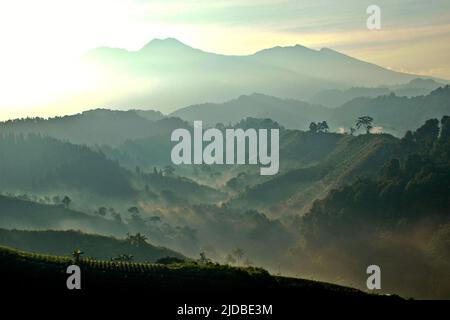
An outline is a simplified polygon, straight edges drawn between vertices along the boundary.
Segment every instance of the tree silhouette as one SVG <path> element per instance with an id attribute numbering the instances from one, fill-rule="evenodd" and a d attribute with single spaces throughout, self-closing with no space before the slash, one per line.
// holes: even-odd
<path id="1" fill-rule="evenodd" d="M 369 116 L 361 116 L 363 117 L 359 117 L 356 121 L 356 128 L 359 129 L 362 127 L 364 127 L 366 131 L 367 134 L 370 134 L 370 131 L 373 127 L 373 118 Z"/>
<path id="2" fill-rule="evenodd" d="M 310 132 L 316 133 L 320 132 L 324 133 L 328 132 L 329 128 L 329 127 L 326 121 L 321 121 L 323 122 L 316 122 L 318 123 L 312 122 L 311 121 L 309 128 Z"/>
<path id="3" fill-rule="evenodd" d="M 67 209 L 72 201 L 68 196 L 65 196 L 62 201 L 62 203 Z"/>
<path id="4" fill-rule="evenodd" d="M 72 253 L 72 255 L 74 259 L 74 264 L 76 264 L 76 265 L 80 262 L 80 258 L 82 254 L 85 254 L 79 249 L 75 249 Z"/>
<path id="5" fill-rule="evenodd" d="M 99 207 L 97 211 L 97 215 L 98 214 L 101 216 L 106 216 L 107 210 L 107 208 L 105 207 Z"/>
<path id="6" fill-rule="evenodd" d="M 317 130 L 318 132 L 322 132 L 324 133 L 328 132 L 329 128 L 329 127 L 326 121 L 322 121 L 317 124 Z"/>
<path id="7" fill-rule="evenodd" d="M 315 133 L 317 132 L 317 124 L 315 122 L 311 122 L 309 126 L 309 131 Z"/>
<path id="8" fill-rule="evenodd" d="M 140 233 L 138 233 L 134 235 L 127 233 L 127 241 L 132 245 L 137 247 L 141 247 L 143 245 L 147 244 L 147 242 L 148 238 L 144 235 Z"/>

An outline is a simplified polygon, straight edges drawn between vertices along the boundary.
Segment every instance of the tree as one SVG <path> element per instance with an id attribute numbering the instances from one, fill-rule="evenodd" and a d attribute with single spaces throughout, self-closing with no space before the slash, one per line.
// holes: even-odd
<path id="1" fill-rule="evenodd" d="M 67 209 L 72 201 L 68 196 L 65 196 L 62 201 L 62 203 Z"/>
<path id="2" fill-rule="evenodd" d="M 351 133 L 349 134 L 353 136 L 354 132 L 355 134 L 356 129 L 354 127 L 350 127 L 349 132 Z"/>
<path id="3" fill-rule="evenodd" d="M 383 171 L 383 176 L 388 179 L 390 179 L 398 177 L 400 174 L 401 169 L 400 166 L 400 162 L 398 159 L 394 158 L 393 158 L 384 166 Z"/>
<path id="4" fill-rule="evenodd" d="M 329 131 L 329 127 L 326 121 L 321 121 L 323 122 L 316 122 L 318 123 L 312 122 L 311 121 L 309 128 L 310 132 L 316 133 L 321 132 L 321 133 L 325 133 Z"/>
<path id="5" fill-rule="evenodd" d="M 80 260 L 82 254 L 85 254 L 79 249 L 75 249 L 72 253 L 72 255 L 74 259 L 74 263 L 75 265 L 79 264 Z"/>
<path id="6" fill-rule="evenodd" d="M 444 116 L 441 120 L 441 130 L 439 139 L 443 141 L 450 141 L 450 116 Z"/>
<path id="7" fill-rule="evenodd" d="M 134 246 L 139 247 L 143 245 L 147 244 L 147 237 L 144 235 L 140 233 L 138 233 L 134 235 L 127 233 L 127 239 L 126 239 L 130 244 Z"/>
<path id="8" fill-rule="evenodd" d="M 359 129 L 362 127 L 363 127 L 366 129 L 366 133 L 370 135 L 370 131 L 373 127 L 373 118 L 369 116 L 361 116 L 363 117 L 359 117 L 356 121 L 356 128 Z"/>
<path id="9" fill-rule="evenodd" d="M 107 212 L 107 208 L 105 207 L 99 207 L 97 211 L 97 213 L 101 216 L 105 216 Z"/>
<path id="10" fill-rule="evenodd" d="M 315 122 L 311 122 L 309 126 L 309 131 L 315 133 L 317 132 L 317 124 Z"/>
<path id="11" fill-rule="evenodd" d="M 430 119 L 426 121 L 424 125 L 423 125 L 415 131 L 414 136 L 415 140 L 418 142 L 421 147 L 426 148 L 430 148 L 438 138 L 440 129 L 439 126 L 439 121 L 436 119 Z"/>
<path id="12" fill-rule="evenodd" d="M 329 127 L 326 121 L 322 121 L 317 124 L 317 131 L 320 132 L 324 133 L 328 132 L 329 128 Z"/>

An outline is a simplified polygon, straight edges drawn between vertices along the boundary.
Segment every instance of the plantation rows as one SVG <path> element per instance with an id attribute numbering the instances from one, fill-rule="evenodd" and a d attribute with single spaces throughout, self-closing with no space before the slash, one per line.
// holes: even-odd
<path id="1" fill-rule="evenodd" d="M 137 273 L 158 273 L 159 276 L 169 275 L 174 273 L 199 274 L 205 274 L 205 272 L 211 275 L 220 273 L 221 274 L 264 277 L 269 275 L 265 270 L 258 268 L 251 267 L 245 268 L 233 267 L 226 265 L 221 265 L 213 263 L 200 263 L 195 261 L 191 261 L 177 264 L 166 265 L 141 262 L 128 262 L 118 261 L 98 260 L 90 258 L 81 258 L 76 261 L 72 258 L 67 256 L 57 256 L 34 253 L 25 252 L 5 247 L 0 246 L 0 255 L 18 256 L 20 260 L 52 264 L 56 266 L 60 264 L 63 268 L 69 265 L 74 264 L 90 269 L 107 272 L 116 272 L 132 274 Z"/>

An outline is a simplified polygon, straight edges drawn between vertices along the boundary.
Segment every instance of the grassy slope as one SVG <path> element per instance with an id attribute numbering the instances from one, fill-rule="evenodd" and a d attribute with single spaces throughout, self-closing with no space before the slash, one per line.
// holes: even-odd
<path id="1" fill-rule="evenodd" d="M 386 160 L 393 154 L 395 145 L 397 141 L 394 137 L 387 135 L 361 135 L 357 137 L 332 134 L 319 134 L 308 137 L 311 141 L 316 138 L 316 150 L 307 147 L 309 160 L 312 166 L 291 170 L 283 174 L 275 176 L 270 180 L 247 189 L 230 203 L 237 205 L 262 208 L 269 206 L 276 207 L 276 211 L 283 210 L 295 212 L 306 210 L 315 199 L 324 197 L 329 191 L 337 187 L 350 182 L 362 174 L 373 174 L 379 171 Z M 297 147 L 291 143 L 289 159 L 297 153 L 301 156 L 303 143 Z M 320 159 L 322 156 L 323 160 L 314 163 L 313 159 Z M 324 143 L 327 147 L 321 148 Z"/>
<path id="2" fill-rule="evenodd" d="M 75 231 L 33 231 L 11 230 L 0 229 L 0 244 L 19 249 L 37 253 L 56 255 L 67 255 L 77 248 L 81 249 L 87 257 L 92 257 L 98 259 L 107 259 L 123 254 L 131 254 L 134 261 L 154 261 L 165 256 L 184 258 L 181 254 L 163 247 L 157 247 L 149 244 L 145 244 L 137 247 L 124 240 L 111 237 L 97 235 L 87 234 Z"/>
<path id="3" fill-rule="evenodd" d="M 47 229 L 81 229 L 87 232 L 101 232 L 109 234 L 114 232 L 125 234 L 126 230 L 121 224 L 98 216 L 93 216 L 60 206 L 36 203 L 31 201 L 27 201 L 11 197 L 0 196 L 0 226 L 5 228 L 32 229 L 36 229 L 40 230 Z"/>
<path id="4" fill-rule="evenodd" d="M 104 261 L 84 259 L 78 263 L 82 271 L 82 285 L 85 290 L 105 289 L 124 290 L 142 290 L 147 289 L 151 292 L 170 292 L 174 293 L 195 291 L 202 292 L 229 291 L 238 289 L 255 290 L 269 290 L 273 292 L 278 290 L 289 291 L 293 294 L 302 295 L 309 297 L 352 298 L 378 298 L 383 296 L 370 295 L 355 289 L 324 283 L 306 280 L 272 276 L 263 269 L 255 268 L 241 268 L 211 263 L 203 264 L 192 262 L 182 264 L 162 265 L 143 263 L 132 263 Z M 65 272 L 68 265 L 73 263 L 71 258 L 67 257 L 33 254 L 4 247 L 0 247 L 0 272 L 5 280 L 2 284 L 3 289 L 10 287 L 16 289 L 23 287 L 30 289 L 55 289 L 65 290 L 67 276 Z"/>

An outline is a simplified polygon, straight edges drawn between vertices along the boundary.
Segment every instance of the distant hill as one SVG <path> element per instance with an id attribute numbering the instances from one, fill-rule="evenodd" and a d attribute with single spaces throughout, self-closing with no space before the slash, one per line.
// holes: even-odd
<path id="1" fill-rule="evenodd" d="M 33 134 L 26 135 L 0 134 L 0 187 L 2 191 L 17 194 L 27 193 L 43 195 L 66 194 L 82 197 L 86 201 L 97 203 L 108 199 L 116 203 L 127 201 L 134 202 L 137 196 L 165 202 L 169 199 L 180 201 L 208 201 L 220 197 L 220 193 L 210 187 L 202 186 L 191 180 L 173 175 L 163 175 L 161 168 L 156 173 L 152 171 L 142 171 L 138 168 L 131 170 L 123 168 L 116 160 L 111 160 L 100 150 L 95 151 L 91 148 Z M 148 147 L 151 151 L 151 145 L 144 145 L 144 149 Z M 171 122 L 171 118 L 160 120 Z"/>
<path id="2" fill-rule="evenodd" d="M 5 191 L 13 192 L 20 191 L 26 192 L 31 191 L 43 193 L 56 190 L 62 191 L 84 191 L 103 196 L 115 196 L 120 198 L 129 196 L 134 193 L 130 178 L 130 173 L 116 163 L 106 158 L 103 154 L 95 152 L 87 147 L 73 144 L 54 139 L 33 134 L 26 135 L 0 134 L 0 153 L 1 157 L 0 166 L 0 188 Z"/>
<path id="3" fill-rule="evenodd" d="M 389 95 L 391 92 L 388 88 L 384 87 L 380 88 L 353 87 L 345 90 L 325 90 L 318 93 L 311 99 L 312 102 L 321 105 L 325 106 L 329 108 L 336 108 L 356 98 L 365 97 L 372 98 L 385 95 Z"/>
<path id="4" fill-rule="evenodd" d="M 389 86 L 389 89 L 397 95 L 400 96 L 405 96 L 410 97 L 422 95 L 427 95 L 440 87 L 444 87 L 448 81 L 446 83 L 442 82 L 436 81 L 432 79 L 416 78 L 407 83 Z"/>
<path id="5" fill-rule="evenodd" d="M 112 220 L 105 219 L 99 216 L 90 215 L 74 210 L 66 208 L 62 205 L 58 205 L 42 204 L 31 201 L 13 197 L 0 196 L 0 225 L 5 228 L 45 230 L 50 229 L 70 229 L 83 230 L 86 232 L 92 232 L 108 234 L 124 234 L 128 231 L 122 224 Z"/>
<path id="6" fill-rule="evenodd" d="M 206 52 L 193 48 L 174 39 L 169 38 L 164 40 L 154 39 L 140 50 L 132 52 L 115 48 L 98 48 L 91 51 L 84 57 L 84 62 L 95 70 L 102 88 L 104 104 L 116 108 L 130 107 L 137 108 L 148 105 L 157 106 L 162 112 L 172 111 L 178 107 L 206 102 L 215 103 L 228 100 L 232 97 L 255 92 L 262 92 L 269 95 L 306 100 L 316 93 L 328 89 L 344 89 L 354 86 L 369 86 L 390 85 L 409 82 L 417 76 L 392 71 L 345 55 L 330 49 L 313 50 L 299 45 L 290 47 L 276 47 L 263 50 L 251 55 L 241 56 L 230 56 Z"/>
<path id="7" fill-rule="evenodd" d="M 413 97 L 410 98 L 397 96 L 393 93 L 387 96 L 382 96 L 374 98 L 357 98 L 335 109 L 329 121 L 331 125 L 337 127 L 341 126 L 347 128 L 354 125 L 354 120 L 363 115 L 367 115 L 374 118 L 374 126 L 381 126 L 385 132 L 393 133 L 399 136 L 403 136 L 407 130 L 414 130 L 423 124 L 427 119 L 434 118 L 439 118 L 450 113 L 450 86 L 446 86 L 432 91 L 429 95 Z"/>
<path id="8" fill-rule="evenodd" d="M 214 125 L 217 123 L 227 124 L 231 123 L 234 124 L 247 117 L 262 118 L 268 118 L 278 122 L 288 128 L 302 129 L 306 130 L 311 122 L 326 118 L 331 111 L 319 105 L 312 105 L 308 103 L 296 100 L 288 99 L 282 99 L 262 94 L 256 94 L 244 95 L 238 98 L 224 103 L 214 104 L 213 103 L 189 106 L 178 110 L 172 113 L 171 116 L 179 117 L 188 121 L 201 120 L 210 125 Z"/>
<path id="9" fill-rule="evenodd" d="M 411 97 L 423 95 L 427 95 L 432 91 L 440 87 L 446 86 L 444 84 L 431 79 L 416 78 L 407 83 L 398 85 L 374 87 L 354 87 L 344 90 L 327 90 L 317 93 L 311 100 L 313 103 L 322 105 L 331 108 L 335 108 L 356 98 L 363 97 L 367 97 L 372 98 L 393 93 L 400 97 L 403 96 Z"/>
<path id="10" fill-rule="evenodd" d="M 18 134 L 19 133 L 27 134 L 32 133 L 53 137 L 57 139 L 69 141 L 74 144 L 99 145 L 103 144 L 116 146 L 128 140 L 157 135 L 167 131 L 168 121 L 163 121 L 164 116 L 160 113 L 155 111 L 129 110 L 131 111 L 119 111 L 104 109 L 97 109 L 83 112 L 79 114 L 47 119 L 38 118 L 20 119 L 11 120 L 0 123 L 1 132 Z"/>
<path id="11" fill-rule="evenodd" d="M 79 249 L 83 251 L 85 256 L 103 260 L 108 260 L 112 258 L 116 258 L 121 255 L 132 255 L 133 261 L 140 262 L 152 262 L 164 257 L 174 257 L 184 259 L 184 256 L 174 251 L 161 247 L 157 247 L 147 243 L 143 243 L 139 246 L 134 245 L 124 239 L 118 239 L 110 237 L 84 233 L 77 231 L 29 231 L 0 229 L 0 245 L 11 247 L 21 250 L 37 253 L 62 256 L 70 256 L 74 249 Z"/>
<path id="12" fill-rule="evenodd" d="M 374 117 L 374 126 L 379 127 L 378 130 L 401 136 L 409 129 L 414 129 L 420 126 L 427 119 L 450 114 L 450 86 L 440 87 L 425 96 L 421 95 L 413 97 L 398 96 L 389 90 L 381 88 L 379 89 L 355 88 L 343 93 L 343 101 L 354 96 L 367 95 L 376 97 L 361 97 L 355 98 L 339 107 L 333 109 L 311 104 L 297 100 L 289 99 L 282 99 L 261 94 L 254 94 L 237 98 L 224 103 L 214 104 L 213 103 L 189 106 L 175 111 L 171 115 L 190 121 L 197 120 L 202 120 L 211 125 L 218 123 L 236 123 L 241 119 L 248 117 L 269 118 L 290 129 L 308 130 L 311 122 L 327 120 L 332 132 L 340 128 L 348 131 L 358 117 L 368 115 Z M 427 80 L 411 81 L 411 86 L 424 83 L 431 84 Z M 387 95 L 378 95 L 384 93 L 390 93 Z M 339 101 L 340 97 L 332 99 Z M 396 88 L 405 88 L 400 85 Z"/>

